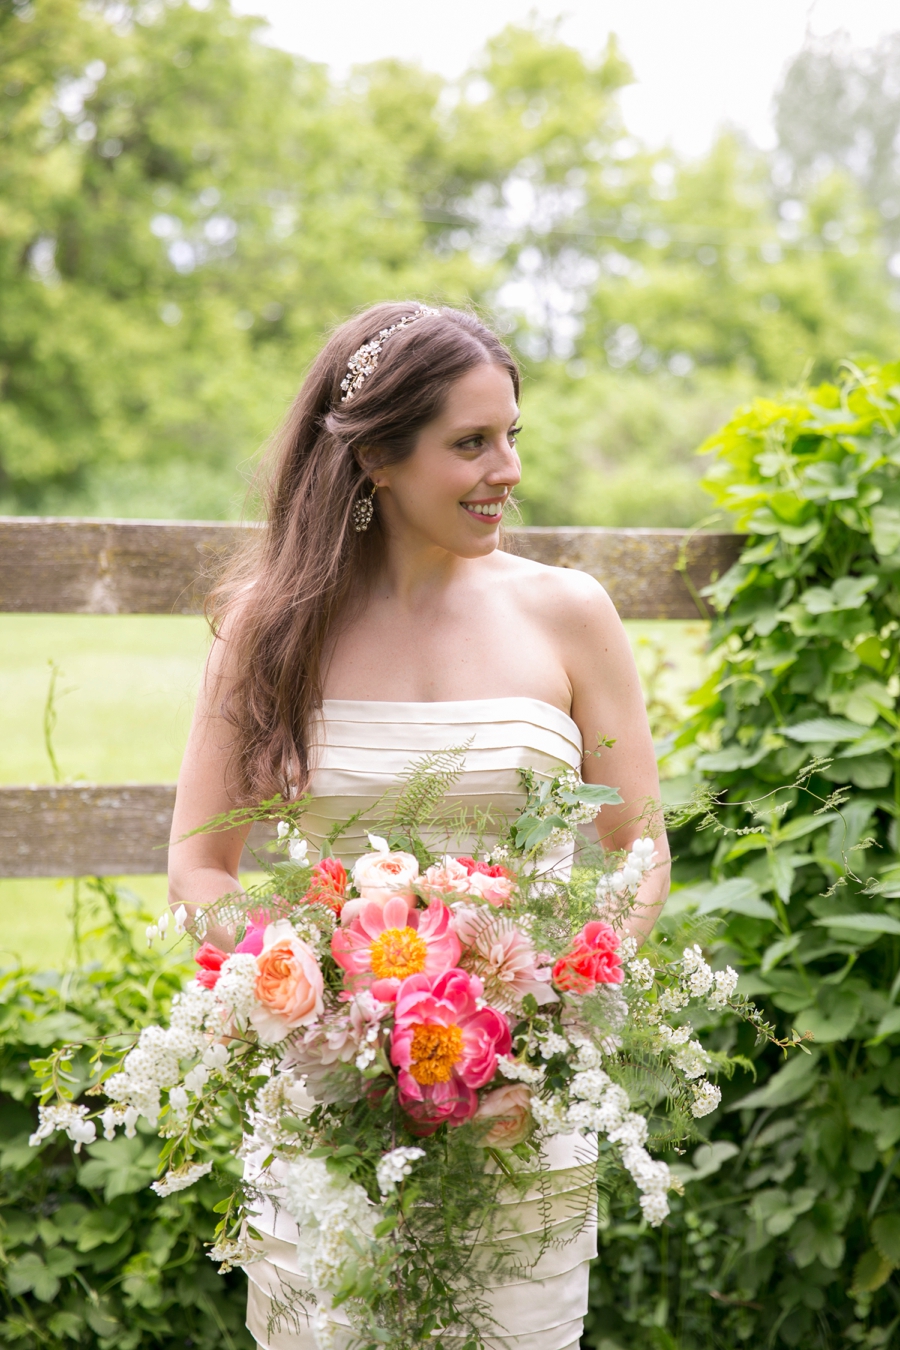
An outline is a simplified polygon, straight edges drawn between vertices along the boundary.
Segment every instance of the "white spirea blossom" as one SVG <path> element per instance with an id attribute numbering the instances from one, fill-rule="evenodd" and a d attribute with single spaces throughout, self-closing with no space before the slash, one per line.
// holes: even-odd
<path id="1" fill-rule="evenodd" d="M 186 1163 L 179 1167 L 166 1173 L 160 1180 L 152 1183 L 151 1187 L 160 1197 L 164 1197 L 189 1187 L 212 1170 L 212 1162 L 205 1163 Z"/>
<path id="2" fill-rule="evenodd" d="M 653 967 L 650 961 L 645 958 L 630 961 L 627 966 L 628 976 L 631 982 L 639 989 L 646 992 L 652 989 L 655 976 Z"/>
<path id="3" fill-rule="evenodd" d="M 531 1099 L 531 1113 L 540 1133 L 546 1136 L 567 1133 L 571 1133 L 574 1127 L 568 1121 L 565 1101 L 557 1094 L 553 1094 L 548 1100 L 535 1096 Z"/>
<path id="4" fill-rule="evenodd" d="M 542 1067 L 528 1065 L 501 1055 L 497 1060 L 497 1067 L 502 1076 L 513 1081 L 519 1081 L 529 1086 L 538 1086 L 543 1082 L 545 1074 Z"/>
<path id="5" fill-rule="evenodd" d="M 569 1084 L 571 1094 L 576 1098 L 597 1104 L 610 1084 L 609 1076 L 602 1070 L 598 1068 L 577 1072 Z"/>
<path id="6" fill-rule="evenodd" d="M 703 957 L 701 949 L 697 944 L 685 949 L 682 960 L 682 986 L 690 997 L 697 998 L 705 996 L 713 986 L 714 982 L 713 972 Z"/>
<path id="7" fill-rule="evenodd" d="M 349 1234 L 371 1240 L 381 1211 L 371 1204 L 363 1188 L 357 1184 L 331 1175 L 323 1159 L 300 1157 L 291 1163 L 285 1173 L 285 1193 L 286 1207 L 298 1225 L 297 1255 L 302 1268 L 315 1285 L 327 1289 L 339 1280 L 342 1266 L 353 1250 L 346 1239 Z"/>
<path id="8" fill-rule="evenodd" d="M 387 1196 L 411 1173 L 413 1165 L 418 1159 L 425 1156 L 425 1150 L 415 1147 L 399 1147 L 383 1155 L 376 1167 L 376 1179 L 382 1196 Z"/>
<path id="9" fill-rule="evenodd" d="M 691 1107 L 691 1114 L 696 1118 L 701 1118 L 716 1110 L 721 1100 L 721 1088 L 704 1079 L 690 1085 L 694 1096 L 694 1101 Z"/>
<path id="10" fill-rule="evenodd" d="M 264 1258 L 265 1252 L 245 1235 L 235 1238 L 220 1238 L 210 1249 L 207 1254 L 212 1261 L 219 1263 L 219 1274 L 225 1274 L 237 1266 L 243 1267 Z"/>
<path id="11" fill-rule="evenodd" d="M 712 1061 L 700 1042 L 696 1040 L 692 1040 L 676 1051 L 673 1057 L 673 1063 L 687 1079 L 695 1079 L 700 1077 L 711 1067 Z"/>
<path id="12" fill-rule="evenodd" d="M 239 1024 L 245 1024 L 256 1003 L 255 989 L 258 970 L 256 957 L 249 953 L 233 953 L 222 965 L 219 979 L 214 988 L 215 1001 L 229 1017 L 233 1017 Z"/>
<path id="13" fill-rule="evenodd" d="M 557 1054 L 567 1054 L 570 1048 L 570 1044 L 567 1038 L 554 1032 L 548 1032 L 537 1039 L 537 1047 L 539 1052 L 544 1059 L 548 1060 Z"/>
<path id="14" fill-rule="evenodd" d="M 729 966 L 722 970 L 715 972 L 715 986 L 708 999 L 707 1006 L 710 1010 L 717 1010 L 725 1007 L 733 995 L 738 981 L 738 973 Z"/>

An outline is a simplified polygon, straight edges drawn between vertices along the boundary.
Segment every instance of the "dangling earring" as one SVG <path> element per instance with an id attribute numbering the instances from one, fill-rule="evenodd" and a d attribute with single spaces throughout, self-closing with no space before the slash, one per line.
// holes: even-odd
<path id="1" fill-rule="evenodd" d="M 352 509 L 351 516 L 355 531 L 359 533 L 366 532 L 370 526 L 374 513 L 374 504 L 373 499 L 378 485 L 373 485 L 370 493 L 356 502 Z"/>

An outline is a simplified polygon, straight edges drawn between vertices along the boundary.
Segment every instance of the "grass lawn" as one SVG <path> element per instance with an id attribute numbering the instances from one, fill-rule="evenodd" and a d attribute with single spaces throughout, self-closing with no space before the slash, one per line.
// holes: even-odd
<path id="1" fill-rule="evenodd" d="M 208 640 L 205 622 L 196 617 L 0 615 L 0 784 L 50 783 L 55 780 L 45 738 L 45 711 L 53 661 L 58 668 L 51 744 L 63 781 L 120 782 L 173 782 L 177 775 Z M 72 881 L 0 879 L 0 967 L 13 955 L 45 967 L 60 964 L 71 948 Z M 704 677 L 705 624 L 632 622 L 627 625 L 654 721 L 680 715 L 687 695 Z M 165 904 L 164 877 L 125 878 L 155 915 Z"/>

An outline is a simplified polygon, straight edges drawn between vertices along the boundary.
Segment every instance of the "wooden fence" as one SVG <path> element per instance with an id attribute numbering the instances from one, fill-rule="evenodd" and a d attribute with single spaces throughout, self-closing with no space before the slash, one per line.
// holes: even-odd
<path id="1" fill-rule="evenodd" d="M 0 518 L 0 611 L 96 614 L 194 614 L 200 612 L 207 588 L 244 529 L 260 527 L 217 523 L 29 518 Z M 13 877 L 144 874 L 166 871 L 166 843 L 174 798 L 173 785 L 79 785 L 0 788 L 0 876 Z M 697 619 L 699 591 L 734 562 L 744 539 L 739 535 L 671 530 L 579 528 L 528 528 L 512 531 L 511 547 L 522 555 L 547 564 L 585 570 L 604 584 L 625 619 Z"/>

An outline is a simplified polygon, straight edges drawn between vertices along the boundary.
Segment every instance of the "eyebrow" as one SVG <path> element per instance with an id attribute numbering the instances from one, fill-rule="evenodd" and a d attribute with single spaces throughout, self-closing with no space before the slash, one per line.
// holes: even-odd
<path id="1" fill-rule="evenodd" d="M 450 434 L 452 438 L 456 439 L 486 432 L 491 430 L 491 427 L 487 425 L 464 425 L 457 429 L 451 430 Z M 520 420 L 521 414 L 518 409 L 512 421 L 509 425 L 514 427 Z"/>

